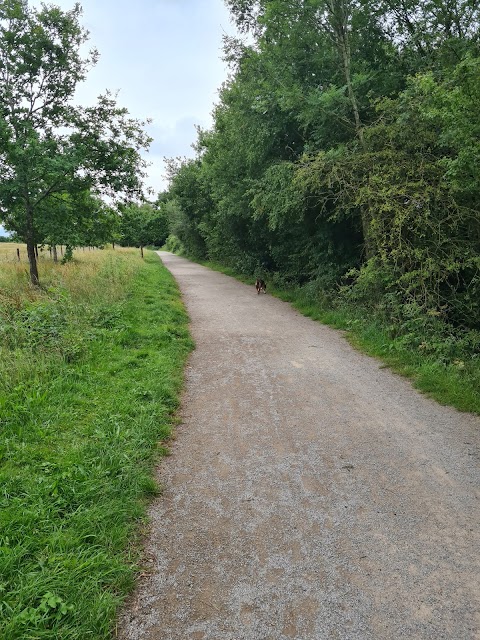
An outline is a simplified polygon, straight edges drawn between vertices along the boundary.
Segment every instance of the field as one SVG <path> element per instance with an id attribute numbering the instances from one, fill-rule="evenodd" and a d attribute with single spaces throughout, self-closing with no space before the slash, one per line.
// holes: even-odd
<path id="1" fill-rule="evenodd" d="M 18 259 L 17 248 L 20 253 L 20 264 L 28 264 L 27 249 L 25 244 L 17 243 L 2 243 L 0 245 L 0 264 L 5 263 L 18 263 Z M 51 257 L 47 248 L 39 251 L 39 259 L 40 263 L 44 262 L 45 263 L 49 262 Z M 59 258 L 61 258 L 63 247 L 58 247 L 59 254 Z M 86 251 L 82 249 L 76 251 L 77 256 Z"/>
<path id="2" fill-rule="evenodd" d="M 5 243 L 1 242 L 0 245 L 0 263 L 14 263 L 18 262 L 17 253 L 17 247 L 20 251 L 20 255 L 23 263 L 27 261 L 26 245 L 22 244 L 14 243 Z"/>
<path id="3" fill-rule="evenodd" d="M 29 286 L 26 262 L 16 263 L 16 244 L 0 244 L 0 424 L 3 438 L 0 447 L 0 637 L 8 640 L 110 638 L 117 609 L 132 586 L 139 559 L 136 541 L 148 496 L 158 492 L 152 472 L 156 459 L 167 452 L 165 442 L 169 436 L 182 383 L 184 361 L 192 347 L 185 314 L 176 285 L 155 254 L 147 253 L 143 262 L 136 250 L 76 251 L 74 262 L 57 266 L 47 257 L 39 258 L 41 289 Z"/>
<path id="4" fill-rule="evenodd" d="M 0 266 L 6 266 L 6 264 L 28 265 L 27 248 L 25 244 L 17 243 L 8 243 L 0 242 Z M 48 265 L 53 263 L 49 250 L 45 248 L 39 251 L 39 260 L 40 270 L 43 266 L 44 271 L 48 271 Z M 95 253 L 99 249 L 81 248 L 74 251 L 75 259 L 81 262 L 88 262 L 90 254 Z M 58 259 L 61 260 L 64 250 L 64 246 L 58 246 Z M 17 249 L 20 254 L 20 262 L 18 259 Z M 122 252 L 123 248 L 118 248 L 118 251 Z"/>

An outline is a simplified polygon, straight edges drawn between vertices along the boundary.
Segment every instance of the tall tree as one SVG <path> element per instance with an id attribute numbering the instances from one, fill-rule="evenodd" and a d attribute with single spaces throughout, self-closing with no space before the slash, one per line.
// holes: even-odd
<path id="1" fill-rule="evenodd" d="M 305 284 L 311 293 L 324 291 L 383 315 L 408 340 L 437 331 L 440 324 L 451 337 L 461 328 L 473 332 L 461 337 L 464 345 L 478 345 L 480 287 L 479 142 L 479 1 L 461 0 L 226 0 L 241 33 L 249 32 L 247 40 L 226 38 L 225 57 L 231 67 L 231 75 L 221 90 L 211 131 L 199 131 L 196 159 L 173 167 L 170 190 L 172 231 L 190 254 L 205 256 L 254 276 L 266 269 L 282 282 Z M 419 343 L 426 350 L 431 341 L 422 339 Z"/>
<path id="2" fill-rule="evenodd" d="M 93 107 L 82 108 L 72 104 L 75 89 L 99 57 L 95 49 L 82 58 L 81 50 L 89 35 L 80 24 L 81 8 L 77 3 L 71 11 L 62 12 L 57 6 L 45 5 L 39 10 L 29 8 L 27 0 L 4 0 L 0 5 L 0 107 L 3 117 L 0 122 L 0 216 L 8 228 L 14 231 L 26 241 L 30 267 L 30 276 L 33 284 L 40 283 L 34 245 L 42 241 L 40 216 L 49 214 L 45 203 L 53 194 L 64 193 L 74 194 L 92 190 L 98 195 L 120 196 L 140 192 L 145 168 L 139 151 L 149 145 L 149 139 L 143 131 L 143 123 L 130 118 L 126 110 L 118 107 L 113 95 L 106 93 Z"/>

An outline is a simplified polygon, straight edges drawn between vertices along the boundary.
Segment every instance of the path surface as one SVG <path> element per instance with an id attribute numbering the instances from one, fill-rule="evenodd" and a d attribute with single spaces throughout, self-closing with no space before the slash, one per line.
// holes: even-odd
<path id="1" fill-rule="evenodd" d="M 440 406 L 414 391 L 407 381 L 382 368 L 379 362 L 354 351 L 339 333 L 299 315 L 291 306 L 267 295 L 256 296 L 254 288 L 165 252 L 160 255 L 179 283 L 191 318 L 197 348 L 189 362 L 182 414 L 171 456 L 162 463 L 159 473 L 165 492 L 151 507 L 152 528 L 148 545 L 150 565 L 119 624 L 122 640 L 321 640 L 480 639 L 480 526 L 478 494 L 480 419 Z"/>

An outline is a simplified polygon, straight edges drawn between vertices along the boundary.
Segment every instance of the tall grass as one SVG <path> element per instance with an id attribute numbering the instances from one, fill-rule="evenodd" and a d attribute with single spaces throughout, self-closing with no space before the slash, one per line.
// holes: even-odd
<path id="1" fill-rule="evenodd" d="M 27 255 L 27 249 L 25 244 L 9 242 L 5 243 L 1 242 L 0 245 L 0 266 L 3 263 L 18 263 L 17 250 L 19 250 L 21 262 L 28 264 Z"/>
<path id="2" fill-rule="evenodd" d="M 117 608 L 132 586 L 138 558 L 135 536 L 144 514 L 145 498 L 158 490 L 152 478 L 153 463 L 165 450 L 161 443 L 169 436 L 182 382 L 183 363 L 192 346 L 188 333 L 187 318 L 172 278 L 152 253 L 142 262 L 136 252 L 114 251 L 79 252 L 74 263 L 62 266 L 40 261 L 43 290 L 31 288 L 22 263 L 0 266 L 0 416 L 2 435 L 0 456 L 0 637 L 8 640 L 109 638 Z"/>

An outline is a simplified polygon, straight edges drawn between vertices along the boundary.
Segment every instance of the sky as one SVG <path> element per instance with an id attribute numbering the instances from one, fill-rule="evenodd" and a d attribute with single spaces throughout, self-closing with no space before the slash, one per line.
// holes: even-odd
<path id="1" fill-rule="evenodd" d="M 227 68 L 221 59 L 222 34 L 234 32 L 223 0 L 89 0 L 82 0 L 83 14 L 82 23 L 90 33 L 89 45 L 98 49 L 100 56 L 98 64 L 89 72 L 86 82 L 77 90 L 77 102 L 87 105 L 95 102 L 97 96 L 106 90 L 119 91 L 118 104 L 127 108 L 134 117 L 141 119 L 152 118 L 154 123 L 146 129 L 154 140 L 146 158 L 153 163 L 149 170 L 149 185 L 157 192 L 165 188 L 163 157 L 193 156 L 191 145 L 196 139 L 195 125 L 207 127 L 211 124 L 211 112 L 217 97 L 217 91 L 227 76 Z M 65 10 L 72 8 L 75 0 L 51 0 Z M 30 5 L 40 6 L 40 0 L 31 0 Z"/>
<path id="2" fill-rule="evenodd" d="M 100 53 L 99 63 L 88 73 L 87 80 L 77 89 L 76 102 L 85 105 L 94 104 L 98 95 L 108 89 L 118 93 L 118 105 L 127 108 L 132 116 L 142 120 L 149 118 L 154 121 L 146 129 L 154 140 L 146 157 L 149 163 L 147 186 L 157 193 L 166 187 L 163 157 L 194 156 L 191 145 L 196 139 L 195 124 L 207 128 L 211 123 L 211 112 L 221 85 L 227 77 L 226 65 L 221 59 L 222 35 L 235 32 L 222 0 L 86 0 L 79 2 L 83 8 L 82 24 L 90 33 L 89 47 L 95 47 Z M 73 7 L 74 0 L 52 0 L 52 3 L 67 11 Z M 30 0 L 30 6 L 40 7 L 42 0 Z M 0 234 L 5 232 L 0 225 Z"/>

